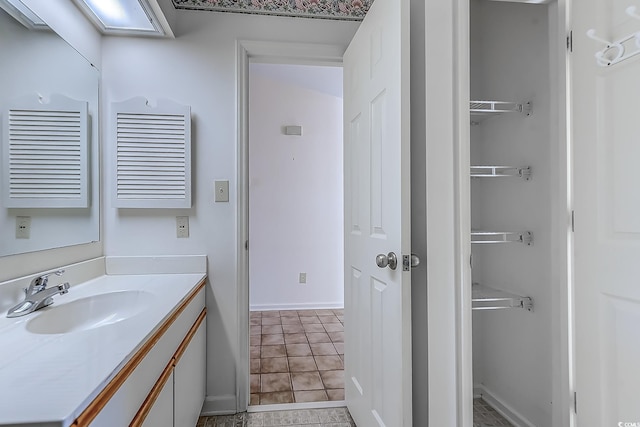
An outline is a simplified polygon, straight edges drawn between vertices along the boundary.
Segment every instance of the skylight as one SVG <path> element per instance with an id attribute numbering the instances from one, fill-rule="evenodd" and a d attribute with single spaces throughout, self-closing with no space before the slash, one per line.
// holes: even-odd
<path id="1" fill-rule="evenodd" d="M 147 0 L 74 0 L 99 29 L 103 34 L 142 35 L 165 35 L 164 31 Z"/>

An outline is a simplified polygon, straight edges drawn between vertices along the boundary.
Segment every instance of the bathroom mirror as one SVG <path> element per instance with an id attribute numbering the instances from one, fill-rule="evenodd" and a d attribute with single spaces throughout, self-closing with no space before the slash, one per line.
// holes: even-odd
<path id="1" fill-rule="evenodd" d="M 9 208 L 0 196 L 0 256 L 4 256 L 99 241 L 99 185 L 98 110 L 99 72 L 69 44 L 49 28 L 30 25 L 30 20 L 20 19 L 26 23 L 22 23 L 0 7 L 0 144 L 0 149 L 7 151 L 4 141 L 6 128 L 5 119 L 7 109 L 12 107 L 16 99 L 30 97 L 46 105 L 54 98 L 62 96 L 73 100 L 86 102 L 88 109 L 87 131 L 88 141 L 88 202 L 82 207 L 47 207 Z M 47 173 L 48 164 L 31 163 L 27 174 Z M 13 165 L 8 169 L 3 161 L 0 165 L 0 180 L 7 182 L 9 172 L 15 169 Z M 58 159 L 52 156 L 46 162 L 57 163 Z"/>

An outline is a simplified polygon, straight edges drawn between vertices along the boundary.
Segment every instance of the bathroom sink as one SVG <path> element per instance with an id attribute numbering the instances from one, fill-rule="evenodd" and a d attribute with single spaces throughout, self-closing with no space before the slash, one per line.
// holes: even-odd
<path id="1" fill-rule="evenodd" d="M 141 313 L 150 306 L 155 296 L 149 292 L 139 291 L 119 291 L 94 295 L 61 304 L 56 303 L 35 313 L 35 317 L 27 322 L 26 328 L 30 332 L 38 334 L 60 334 L 88 330 L 110 325 L 133 317 Z"/>

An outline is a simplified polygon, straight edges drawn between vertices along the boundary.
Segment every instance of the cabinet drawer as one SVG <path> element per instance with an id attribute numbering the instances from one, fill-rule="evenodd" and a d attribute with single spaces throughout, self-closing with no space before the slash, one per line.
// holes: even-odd
<path id="1" fill-rule="evenodd" d="M 142 427 L 174 427 L 174 374 L 173 370 L 170 370 L 169 378 L 168 378 L 161 391 L 157 397 L 154 404 L 142 424 Z"/>
<path id="2" fill-rule="evenodd" d="M 206 389 L 206 322 L 203 321 L 182 356 L 176 361 L 176 365 L 174 369 L 174 390 L 175 426 L 196 426 L 205 397 Z"/>

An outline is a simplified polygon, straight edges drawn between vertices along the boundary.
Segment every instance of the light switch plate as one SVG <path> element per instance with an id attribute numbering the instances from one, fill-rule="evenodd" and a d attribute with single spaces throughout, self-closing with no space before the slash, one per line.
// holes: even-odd
<path id="1" fill-rule="evenodd" d="M 215 202 L 229 202 L 229 181 L 223 180 L 219 181 L 215 181 L 214 185 L 215 189 Z"/>

